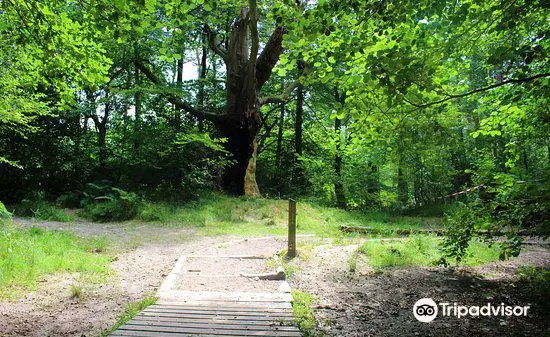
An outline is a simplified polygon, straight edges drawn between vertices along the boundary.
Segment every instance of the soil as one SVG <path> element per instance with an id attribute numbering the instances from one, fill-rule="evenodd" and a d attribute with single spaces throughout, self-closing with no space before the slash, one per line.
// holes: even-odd
<path id="1" fill-rule="evenodd" d="M 307 259 L 299 259 L 294 262 L 298 271 L 290 282 L 292 287 L 312 294 L 315 299 L 315 317 L 319 328 L 313 335 L 324 336 L 441 336 L 550 336 L 550 294 L 541 294 L 527 284 L 518 281 L 517 268 L 522 265 L 531 265 L 546 268 L 550 268 L 550 249 L 546 246 L 531 245 L 526 247 L 519 257 L 506 262 L 490 263 L 483 266 L 453 269 L 437 268 L 413 268 L 376 271 L 369 267 L 365 257 L 361 257 L 356 272 L 349 272 L 348 259 L 357 246 L 319 246 L 307 253 Z M 495 305 L 531 305 L 527 317 L 478 317 L 474 318 L 438 317 L 430 323 L 419 322 L 413 317 L 412 307 L 419 298 L 432 298 L 436 302 L 448 302 L 468 306 L 474 305 L 483 306 L 490 302 Z"/>
<path id="2" fill-rule="evenodd" d="M 293 289 L 309 292 L 316 298 L 315 315 L 319 327 L 313 336 L 515 336 L 550 335 L 550 313 L 548 293 L 543 296 L 517 282 L 516 271 L 519 265 L 534 265 L 546 268 L 550 266 L 550 250 L 547 246 L 529 245 L 519 257 L 504 263 L 492 263 L 479 267 L 450 270 L 441 268 L 422 268 L 400 269 L 377 272 L 368 267 L 368 262 L 362 257 L 355 272 L 349 272 L 348 260 L 357 245 L 338 246 L 333 244 L 316 246 L 294 260 L 295 274 L 289 281 Z M 80 236 L 107 236 L 114 246 L 113 275 L 105 282 L 98 284 L 83 281 L 79 274 L 59 274 L 42 277 L 35 291 L 29 291 L 16 300 L 0 302 L 0 336 L 96 336 L 113 326 L 128 304 L 154 294 L 181 255 L 215 259 L 231 256 L 228 263 L 250 265 L 250 273 L 262 272 L 270 268 L 239 257 L 243 255 L 266 259 L 284 246 L 284 238 L 265 240 L 249 238 L 250 243 L 234 236 L 203 237 L 193 229 L 179 229 L 150 224 L 133 222 L 110 224 L 76 221 L 72 224 L 22 219 L 15 219 L 14 224 L 25 227 L 34 226 L 71 231 Z M 412 305 L 421 297 L 431 297 L 436 301 L 458 302 L 463 305 L 483 305 L 487 303 L 519 305 L 532 305 L 527 318 L 471 318 L 439 317 L 429 324 L 416 321 L 412 313 Z M 202 289 L 200 276 L 180 280 L 181 289 Z M 83 299 L 72 298 L 70 289 L 73 284 L 83 287 Z M 198 270 L 211 275 L 207 262 L 200 266 L 190 266 L 187 270 Z M 243 272 L 228 265 L 225 274 L 237 274 Z M 310 237 L 300 240 L 315 242 L 316 238 Z M 255 282 L 250 280 L 238 279 L 243 282 Z"/>
<path id="3" fill-rule="evenodd" d="M 258 237 L 232 240 L 219 245 L 206 248 L 187 257 L 181 269 L 177 273 L 177 278 L 174 284 L 174 290 L 199 291 L 261 293 L 277 293 L 282 280 L 275 280 L 259 279 L 263 275 L 275 275 L 278 264 L 274 258 L 286 247 L 286 241 L 279 237 Z"/>
<path id="4" fill-rule="evenodd" d="M 106 236 L 115 247 L 115 255 L 111 267 L 114 273 L 106 282 L 99 284 L 83 282 L 78 274 L 59 274 L 44 276 L 39 282 L 37 290 L 25 294 L 19 299 L 0 302 L 0 336 L 99 336 L 105 330 L 113 326 L 128 304 L 154 294 L 180 255 L 190 253 L 215 244 L 220 238 L 198 237 L 193 229 L 178 229 L 154 225 L 129 223 L 109 224 L 77 221 L 72 224 L 16 218 L 13 224 L 24 227 L 37 226 L 52 229 L 73 231 L 78 236 Z M 73 284 L 83 287 L 83 299 L 72 298 L 70 289 Z"/>

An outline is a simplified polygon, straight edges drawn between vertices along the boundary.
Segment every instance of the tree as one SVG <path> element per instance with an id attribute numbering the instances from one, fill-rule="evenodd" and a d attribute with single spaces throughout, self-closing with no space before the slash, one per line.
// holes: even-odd
<path id="1" fill-rule="evenodd" d="M 220 136 L 228 139 L 224 146 L 233 155 L 234 163 L 224 172 L 223 181 L 223 188 L 235 194 L 260 195 L 255 175 L 258 144 L 258 136 L 262 123 L 260 106 L 274 100 L 260 98 L 260 91 L 271 75 L 273 69 L 283 51 L 282 41 L 287 29 L 282 25 L 276 25 L 261 52 L 259 52 L 260 44 L 258 5 L 256 0 L 249 0 L 247 6 L 241 6 L 239 14 L 234 20 L 224 46 L 218 39 L 217 35 L 206 22 L 204 30 L 208 40 L 210 49 L 223 60 L 227 74 L 226 87 L 226 105 L 222 114 L 196 108 L 181 100 L 177 94 L 169 93 L 165 95 L 172 104 L 198 118 L 212 122 L 216 128 Z M 147 61 L 136 57 L 135 64 L 149 80 L 158 85 L 166 85 L 163 75 L 153 71 L 149 66 Z"/>

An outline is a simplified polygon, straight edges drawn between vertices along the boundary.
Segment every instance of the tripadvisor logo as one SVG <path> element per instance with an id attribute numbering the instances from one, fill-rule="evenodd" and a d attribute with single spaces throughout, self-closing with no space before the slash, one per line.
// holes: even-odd
<path id="1" fill-rule="evenodd" d="M 413 314 L 418 321 L 428 323 L 434 320 L 440 311 L 442 316 L 455 316 L 459 318 L 467 316 L 475 317 L 482 316 L 526 316 L 530 306 L 509 306 L 502 303 L 499 305 L 495 305 L 488 303 L 482 306 L 465 306 L 454 303 L 441 302 L 439 305 L 431 298 L 422 298 L 415 303 L 413 307 Z"/>

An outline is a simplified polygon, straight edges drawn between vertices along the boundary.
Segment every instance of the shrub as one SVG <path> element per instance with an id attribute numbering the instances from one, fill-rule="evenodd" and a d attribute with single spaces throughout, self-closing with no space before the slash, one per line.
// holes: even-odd
<path id="1" fill-rule="evenodd" d="M 67 192 L 62 194 L 56 199 L 56 203 L 59 207 L 70 208 L 76 208 L 80 207 L 81 199 L 81 195 L 77 192 Z"/>
<path id="2" fill-rule="evenodd" d="M 1 201 L 0 204 L 0 224 L 2 220 L 10 219 L 12 215 L 6 208 L 4 204 Z"/>
<path id="3" fill-rule="evenodd" d="M 56 206 L 51 204 L 45 200 L 44 192 L 34 192 L 27 198 L 22 200 L 20 204 L 16 208 L 15 212 L 19 215 L 26 216 L 31 216 L 38 219 L 43 220 L 47 220 L 65 222 L 69 222 L 73 220 L 73 217 L 69 215 L 62 209 Z"/>
<path id="4" fill-rule="evenodd" d="M 142 203 L 141 209 L 139 213 L 139 219 L 146 221 L 157 221 L 165 223 L 169 221 L 172 217 L 174 211 L 172 207 L 166 204 L 160 203 Z"/>
<path id="5" fill-rule="evenodd" d="M 85 203 L 84 210 L 80 213 L 85 217 L 90 218 L 95 221 L 100 221 L 104 222 L 109 221 L 120 221 L 132 219 L 137 216 L 140 203 L 138 196 L 134 193 L 125 191 L 121 189 L 112 187 L 102 187 L 92 184 L 88 184 L 91 188 L 91 193 L 85 192 L 83 202 Z M 93 195 L 99 193 L 104 194 L 99 196 Z"/>

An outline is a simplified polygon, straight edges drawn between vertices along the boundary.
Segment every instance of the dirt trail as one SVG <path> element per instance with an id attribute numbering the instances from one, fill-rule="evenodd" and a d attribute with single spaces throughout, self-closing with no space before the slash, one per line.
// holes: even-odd
<path id="1" fill-rule="evenodd" d="M 365 257 L 358 264 L 356 272 L 349 272 L 348 259 L 356 246 L 318 246 L 308 254 L 308 259 L 296 262 L 297 274 L 290 282 L 292 287 L 311 293 L 316 298 L 315 315 L 320 327 L 318 335 L 337 336 L 484 336 L 550 336 L 550 306 L 548 295 L 540 297 L 527 288 L 522 288 L 514 275 L 520 265 L 532 265 L 550 269 L 550 247 L 546 246 L 527 246 L 519 257 L 506 262 L 496 262 L 477 267 L 460 268 L 455 270 L 440 268 L 420 268 L 392 269 L 378 273 L 369 267 Z M 471 318 L 439 317 L 429 324 L 418 322 L 412 314 L 412 306 L 419 298 L 430 297 L 436 301 L 455 302 L 464 305 L 484 305 L 490 302 L 498 305 L 502 303 L 513 305 L 532 305 L 532 310 L 527 318 L 506 318 L 485 317 Z"/>
<path id="2" fill-rule="evenodd" d="M 127 304 L 154 294 L 173 266 L 178 257 L 213 245 L 224 238 L 198 237 L 194 230 L 163 227 L 156 225 L 128 223 L 114 224 L 106 224 L 77 221 L 73 224 L 54 222 L 45 222 L 18 218 L 13 221 L 16 226 L 37 226 L 50 229 L 67 230 L 81 236 L 106 236 L 116 248 L 116 255 L 111 265 L 114 274 L 104 283 L 97 285 L 81 282 L 78 273 L 50 275 L 44 277 L 40 280 L 36 291 L 29 292 L 17 300 L 0 302 L 0 336 L 79 336 L 99 336 L 102 331 L 112 326 Z M 71 297 L 70 287 L 74 284 L 83 286 L 84 297 L 80 301 Z"/>

